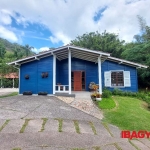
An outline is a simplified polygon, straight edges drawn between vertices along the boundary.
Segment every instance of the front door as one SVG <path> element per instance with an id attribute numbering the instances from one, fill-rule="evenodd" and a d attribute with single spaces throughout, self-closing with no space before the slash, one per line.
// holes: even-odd
<path id="1" fill-rule="evenodd" d="M 81 91 L 82 89 L 82 71 L 74 71 L 74 91 Z"/>

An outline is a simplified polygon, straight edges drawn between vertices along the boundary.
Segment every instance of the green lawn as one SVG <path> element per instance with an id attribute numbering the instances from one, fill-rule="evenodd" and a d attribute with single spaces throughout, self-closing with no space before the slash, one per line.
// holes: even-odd
<path id="1" fill-rule="evenodd" d="M 101 99 L 103 100 L 98 102 L 98 107 L 101 109 L 111 109 L 115 107 L 116 105 L 116 104 L 112 98 L 111 97 L 109 98 L 103 98 Z"/>
<path id="2" fill-rule="evenodd" d="M 0 98 L 3 98 L 13 96 L 18 95 L 18 92 L 13 92 L 13 93 L 6 95 L 4 95 L 0 96 Z"/>
<path id="3" fill-rule="evenodd" d="M 136 98 L 126 97 L 114 96 L 113 98 L 117 105 L 115 108 L 109 110 L 107 109 L 103 109 L 104 113 L 104 117 L 103 121 L 109 123 L 113 124 L 119 127 L 120 129 L 125 130 L 135 130 L 137 131 L 142 130 L 146 130 L 150 131 L 150 110 L 148 110 L 147 105 L 148 104 L 143 101 L 139 100 Z"/>

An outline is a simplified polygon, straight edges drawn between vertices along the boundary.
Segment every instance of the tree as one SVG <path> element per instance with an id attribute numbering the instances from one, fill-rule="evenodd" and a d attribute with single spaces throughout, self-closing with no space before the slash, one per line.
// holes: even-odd
<path id="1" fill-rule="evenodd" d="M 6 52 L 6 50 L 3 44 L 0 42 L 0 58 L 4 58 L 4 56 Z"/>
<path id="2" fill-rule="evenodd" d="M 141 43 L 150 41 L 150 29 L 149 25 L 148 27 L 144 18 L 140 16 L 137 16 L 139 23 L 141 35 L 134 35 L 134 40 L 135 38 L 136 42 Z"/>
<path id="3" fill-rule="evenodd" d="M 146 25 L 146 22 L 142 17 L 138 16 L 139 23 L 140 27 L 140 35 L 136 35 L 134 36 L 135 42 L 133 43 L 129 43 L 125 45 L 125 51 L 120 55 L 125 59 L 143 64 L 150 66 L 150 27 Z M 150 68 L 141 70 L 143 69 L 138 70 L 139 83 L 142 87 L 145 86 L 150 86 Z"/>
<path id="4" fill-rule="evenodd" d="M 32 51 L 33 47 L 28 45 L 27 43 L 24 48 L 25 50 L 25 55 L 28 56 L 31 54 L 31 49 Z"/>
<path id="5" fill-rule="evenodd" d="M 81 36 L 77 36 L 75 40 L 72 40 L 70 44 L 73 45 L 82 47 L 90 49 L 97 50 L 110 53 L 112 54 L 112 56 L 116 57 L 120 57 L 120 55 L 123 51 L 124 50 L 124 46 L 123 45 L 125 41 L 123 40 L 119 40 L 118 35 L 117 35 L 113 33 L 109 33 L 105 31 L 101 34 L 97 31 L 98 32 L 94 32 L 86 33 Z"/>
<path id="6" fill-rule="evenodd" d="M 16 42 L 15 44 L 15 48 L 13 49 L 14 55 L 14 56 L 16 60 L 22 58 L 23 56 L 23 51 L 22 53 L 21 48 Z"/>

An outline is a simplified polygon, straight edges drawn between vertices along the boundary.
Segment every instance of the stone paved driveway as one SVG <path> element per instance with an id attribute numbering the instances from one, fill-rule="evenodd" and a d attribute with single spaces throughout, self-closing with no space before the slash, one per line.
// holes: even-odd
<path id="1" fill-rule="evenodd" d="M 104 124 L 99 120 L 81 111 L 76 109 L 61 101 L 55 97 L 35 96 L 16 96 L 0 99 L 0 150 L 11 150 L 15 148 L 19 148 L 22 150 L 67 150 L 75 149 L 74 150 L 80 149 L 91 150 L 121 150 L 135 150 L 137 146 L 139 149 L 146 150 L 150 149 L 150 141 L 147 139 L 137 140 L 133 140 L 129 141 L 125 139 L 120 138 L 120 131 L 117 127 L 108 124 Z"/>

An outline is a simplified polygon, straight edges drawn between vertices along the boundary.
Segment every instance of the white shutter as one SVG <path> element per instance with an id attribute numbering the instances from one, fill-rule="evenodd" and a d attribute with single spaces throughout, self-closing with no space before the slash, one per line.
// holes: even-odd
<path id="1" fill-rule="evenodd" d="M 130 87 L 131 86 L 130 75 L 130 71 L 124 71 L 124 86 L 126 87 Z"/>
<path id="2" fill-rule="evenodd" d="M 104 77 L 105 83 L 105 87 L 110 87 L 111 85 L 111 72 L 110 71 L 106 71 L 105 73 L 104 71 Z"/>

